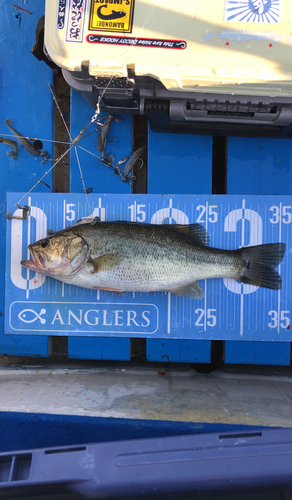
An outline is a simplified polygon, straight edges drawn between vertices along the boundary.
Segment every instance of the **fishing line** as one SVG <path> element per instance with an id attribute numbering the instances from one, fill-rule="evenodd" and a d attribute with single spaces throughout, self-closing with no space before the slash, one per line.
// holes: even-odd
<path id="1" fill-rule="evenodd" d="M 69 145 L 72 143 L 68 142 L 53 140 L 45 139 L 37 138 L 33 139 L 35 140 L 39 140 L 43 142 L 51 142 L 57 144 L 62 144 Z"/>
<path id="2" fill-rule="evenodd" d="M 55 103 L 59 113 L 64 125 L 71 142 L 72 142 L 72 138 L 69 130 L 65 120 L 62 112 L 59 106 L 58 102 L 56 98 L 55 93 L 50 83 L 48 83 L 49 88 L 52 94 L 53 99 Z"/>
<path id="3" fill-rule="evenodd" d="M 80 138 L 80 142 L 81 141 L 86 138 L 88 137 L 97 131 L 97 130 L 98 129 L 94 130 L 85 136 Z"/>
<path id="4" fill-rule="evenodd" d="M 44 139 L 43 141 L 51 142 L 56 143 L 67 144 L 72 145 L 57 159 L 50 159 L 50 161 L 55 161 L 51 168 L 47 171 L 45 173 L 32 187 L 19 201 L 16 205 L 17 207 L 21 208 L 20 205 L 21 202 L 38 184 L 43 183 L 44 176 L 45 178 L 54 168 L 70 151 L 74 147 L 76 155 L 77 162 L 79 167 L 80 174 L 85 195 L 90 215 L 91 215 L 91 211 L 88 198 L 83 175 L 81 167 L 80 162 L 76 148 L 76 142 L 75 144 L 76 139 L 81 141 L 81 137 L 79 138 L 85 131 L 91 122 L 81 131 L 73 142 L 72 137 L 65 121 L 58 103 L 53 89 L 50 84 L 48 84 L 52 94 L 55 103 L 62 119 L 63 123 L 70 138 L 72 143 Z M 16 137 L 13 135 L 3 134 L 3 136 L 10 137 Z M 31 139 L 30 137 L 26 137 L 27 139 Z"/>
<path id="5" fill-rule="evenodd" d="M 87 203 L 89 211 L 89 214 L 92 215 L 92 213 L 90 207 L 89 201 L 86 188 L 85 186 L 84 179 L 80 163 L 79 157 L 78 155 L 76 146 L 74 146 L 76 157 L 79 169 L 82 182 L 83 188 Z"/>
<path id="6" fill-rule="evenodd" d="M 77 147 L 93 156 L 100 160 L 102 159 L 102 158 L 93 153 L 88 150 L 84 148 L 79 145 L 77 145 Z"/>
<path id="7" fill-rule="evenodd" d="M 91 211 L 89 202 L 87 192 L 84 181 L 84 179 L 82 171 L 78 154 L 76 146 L 76 144 L 80 139 L 81 135 L 83 135 L 83 134 L 91 123 L 91 120 L 89 123 L 85 128 L 81 130 L 77 137 L 73 140 L 62 113 L 56 98 L 55 93 L 49 82 L 48 84 L 50 89 L 55 103 L 64 125 L 72 143 L 71 147 L 74 146 L 76 158 L 80 173 L 82 183 L 84 192 L 86 199 L 89 211 L 90 216 L 91 215 Z M 57 163 L 55 163 L 54 167 Z M 67 150 L 66 155 L 68 152 Z"/>
<path id="8" fill-rule="evenodd" d="M 62 159 L 73 147 L 73 144 L 54 164 L 35 184 L 19 201 L 16 205 L 18 208 L 22 208 L 20 205 L 21 202 L 44 178 L 44 177 L 50 173 L 50 172 Z"/>

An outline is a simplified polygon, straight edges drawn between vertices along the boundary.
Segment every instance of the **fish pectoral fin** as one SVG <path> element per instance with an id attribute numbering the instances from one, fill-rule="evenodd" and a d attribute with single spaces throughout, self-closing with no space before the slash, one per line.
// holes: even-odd
<path id="1" fill-rule="evenodd" d="M 120 263 L 122 258 L 119 255 L 115 254 L 108 254 L 97 257 L 96 259 L 89 258 L 87 262 L 93 265 L 93 268 L 92 273 L 96 273 L 100 271 L 108 271 L 114 268 Z"/>
<path id="2" fill-rule="evenodd" d="M 177 295 L 183 296 L 187 298 L 195 299 L 199 299 L 203 298 L 204 294 L 202 290 L 195 281 L 186 285 L 176 288 L 168 290 L 170 292 Z"/>
<path id="3" fill-rule="evenodd" d="M 99 287 L 93 287 L 96 289 L 109 292 L 115 293 L 121 296 L 125 296 L 125 295 L 122 291 L 122 290 L 117 289 L 113 288 Z"/>

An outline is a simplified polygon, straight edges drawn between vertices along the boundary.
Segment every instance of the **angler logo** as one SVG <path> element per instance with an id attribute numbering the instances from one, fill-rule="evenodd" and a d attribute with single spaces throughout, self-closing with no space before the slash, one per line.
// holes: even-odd
<path id="1" fill-rule="evenodd" d="M 51 335 L 56 334 L 62 334 L 79 335 L 83 333 L 88 335 L 123 334 L 127 336 L 135 334 L 151 335 L 157 331 L 159 322 L 159 314 L 158 309 L 154 304 L 128 303 L 75 302 L 56 302 L 16 301 L 11 304 L 9 310 L 9 323 L 12 331 L 32 334 L 35 330 L 38 334 L 50 332 Z"/>
<path id="2" fill-rule="evenodd" d="M 132 30 L 132 25 L 134 5 L 134 0 L 92 0 L 91 5 L 91 9 L 89 25 L 89 30 L 94 31 L 92 30 L 130 33 Z"/>
<path id="3" fill-rule="evenodd" d="M 42 308 L 38 314 L 34 309 L 30 309 L 24 308 L 18 315 L 18 317 L 22 322 L 27 323 L 32 323 L 38 320 L 39 320 L 41 324 L 45 324 L 46 323 L 46 319 L 42 318 L 41 316 L 45 314 L 46 314 L 46 309 Z"/>

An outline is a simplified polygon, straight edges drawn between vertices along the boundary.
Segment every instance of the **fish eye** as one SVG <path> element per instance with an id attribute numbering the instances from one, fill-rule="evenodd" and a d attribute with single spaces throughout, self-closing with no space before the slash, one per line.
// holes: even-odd
<path id="1" fill-rule="evenodd" d="M 45 239 L 47 240 L 43 240 L 41 243 L 41 247 L 44 248 L 48 245 L 49 245 L 49 239 Z"/>

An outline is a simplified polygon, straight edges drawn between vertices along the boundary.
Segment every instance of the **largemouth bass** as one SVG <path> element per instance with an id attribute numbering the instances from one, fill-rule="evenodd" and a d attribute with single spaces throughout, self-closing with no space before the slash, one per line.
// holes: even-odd
<path id="1" fill-rule="evenodd" d="M 200 224 L 182 225 L 157 225 L 126 222 L 102 222 L 94 220 L 86 223 L 77 223 L 29 246 L 33 260 L 20 261 L 22 265 L 32 270 L 52 277 L 66 283 L 82 287 L 120 293 L 124 291 L 141 292 L 168 291 L 175 294 L 190 298 L 198 299 L 203 297 L 203 292 L 196 282 L 201 279 L 216 278 L 233 278 L 245 283 L 277 290 L 281 288 L 281 277 L 275 269 L 282 261 L 285 251 L 285 243 L 276 243 L 244 248 L 236 250 L 224 250 L 208 247 L 208 234 Z"/>

